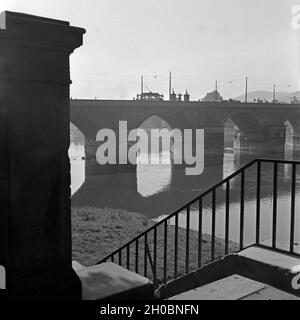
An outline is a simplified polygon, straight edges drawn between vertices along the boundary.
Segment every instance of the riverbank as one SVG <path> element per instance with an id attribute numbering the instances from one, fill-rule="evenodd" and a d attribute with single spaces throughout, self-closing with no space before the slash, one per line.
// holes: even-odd
<path id="1" fill-rule="evenodd" d="M 105 209 L 84 207 L 85 208 L 72 208 L 72 230 L 73 252 L 73 259 L 86 266 L 95 264 L 130 240 L 156 223 L 142 214 L 106 208 Z M 178 234 L 178 274 L 183 274 L 185 269 L 186 245 L 186 229 L 179 227 Z M 157 230 L 157 261 L 158 277 L 162 277 L 163 271 L 164 241 L 164 230 L 162 225 Z M 174 251 L 175 227 L 168 224 L 168 277 L 171 277 L 174 271 Z M 198 258 L 198 233 L 190 229 L 190 270 L 197 268 Z M 210 262 L 211 254 L 211 237 L 208 235 L 203 235 L 202 244 L 202 263 L 206 263 Z M 139 270 L 144 272 L 144 238 L 139 241 Z M 224 240 L 216 238 L 215 243 L 215 256 L 218 257 L 224 255 Z M 135 246 L 132 246 L 130 251 L 131 255 L 130 264 L 131 269 L 135 271 Z M 152 255 L 153 243 L 153 232 L 151 232 L 148 237 L 147 241 Z M 229 243 L 230 251 L 237 251 L 238 247 L 233 241 Z M 122 257 L 122 262 L 126 265 L 127 252 L 124 250 Z M 151 278 L 151 270 L 149 261 L 147 267 L 148 273 L 148 277 Z"/>

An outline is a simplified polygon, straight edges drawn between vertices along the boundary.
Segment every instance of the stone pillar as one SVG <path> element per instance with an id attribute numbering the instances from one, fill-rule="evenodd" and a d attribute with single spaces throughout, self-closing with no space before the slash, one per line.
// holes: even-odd
<path id="1" fill-rule="evenodd" d="M 211 127 L 205 128 L 204 142 L 205 162 L 205 166 L 211 166 L 215 165 L 219 166 L 223 166 L 224 150 L 224 128 L 223 126 L 221 127 Z"/>
<path id="2" fill-rule="evenodd" d="M 0 31 L 0 90 L 1 128 L 0 147 L 1 151 L 0 166 L 1 194 L 0 209 L 0 263 L 6 267 L 8 293 L 10 298 L 41 299 L 51 298 L 60 299 L 81 299 L 81 284 L 71 267 L 72 257 L 70 203 L 70 167 L 68 155 L 69 139 L 69 87 L 70 83 L 69 64 L 69 56 L 77 47 L 81 46 L 84 29 L 71 27 L 66 22 L 6 11 L 6 28 Z M 3 122 L 7 128 L 3 136 Z"/>

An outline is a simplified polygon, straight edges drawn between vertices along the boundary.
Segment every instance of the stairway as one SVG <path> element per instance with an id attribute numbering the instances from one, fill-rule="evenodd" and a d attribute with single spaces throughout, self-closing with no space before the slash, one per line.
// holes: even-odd
<path id="1" fill-rule="evenodd" d="M 300 300 L 300 256 L 288 254 L 279 251 L 256 246 L 252 246 L 236 254 L 230 255 L 183 277 L 169 284 L 169 293 L 166 289 L 163 293 L 169 300 Z"/>
<path id="2" fill-rule="evenodd" d="M 162 299 L 175 300 L 300 300 L 300 256 L 290 254 L 274 249 L 265 248 L 260 246 L 252 246 L 236 254 L 230 254 L 210 264 L 172 281 L 168 282 L 166 286 L 162 286 L 156 295 Z M 73 267 L 82 282 L 82 299 L 87 300 L 135 300 L 139 299 L 150 300 L 154 299 L 154 285 L 150 280 L 113 263 L 105 263 L 90 267 L 84 267 L 74 262 Z"/>
<path id="3" fill-rule="evenodd" d="M 197 197 L 174 212 L 161 220 L 99 261 L 97 270 L 91 269 L 77 272 L 83 283 L 83 288 L 89 297 L 90 286 L 94 271 L 100 272 L 96 279 L 108 276 L 110 282 L 114 284 L 119 272 L 125 275 L 116 289 L 112 291 L 111 297 L 121 294 L 124 290 L 139 289 L 141 284 L 152 288 L 149 292 L 149 299 L 153 294 L 155 288 L 155 297 L 166 299 L 189 292 L 193 297 L 208 298 L 212 296 L 223 298 L 242 299 L 258 297 L 271 298 L 277 297 L 288 298 L 300 296 L 300 258 L 298 217 L 296 210 L 297 169 L 300 165 L 300 161 L 272 159 L 255 159 L 209 188 Z M 278 176 L 287 165 L 291 169 L 290 184 L 290 210 L 284 214 L 289 224 L 289 238 L 283 247 L 278 234 L 280 223 L 278 216 Z M 272 219 L 268 219 L 267 224 L 271 231 L 270 241 L 261 240 L 267 236 L 262 234 L 261 226 L 265 218 L 261 205 L 263 198 L 261 187 L 262 166 L 271 165 L 272 173 L 273 200 Z M 249 170 L 256 170 L 256 177 L 251 188 L 256 188 L 255 224 L 249 224 L 249 220 L 245 209 L 246 205 L 245 196 L 249 190 L 249 186 L 246 182 L 246 175 Z M 233 187 L 234 179 L 240 179 L 240 202 L 239 223 L 232 224 L 230 201 L 232 192 L 236 192 Z M 220 199 L 220 193 L 224 197 L 225 213 L 224 228 L 225 232 L 224 239 L 217 238 L 217 194 Z M 203 215 L 204 203 L 207 196 L 211 196 L 211 231 L 207 235 L 203 229 Z M 245 230 L 250 230 L 253 235 L 252 240 L 245 243 Z M 119 271 L 109 275 L 109 266 L 116 269 L 115 263 L 121 265 Z M 239 234 L 239 238 L 234 244 L 230 239 L 230 232 Z M 135 278 L 128 287 L 122 287 L 127 283 L 126 278 Z M 181 214 L 185 216 L 184 227 L 179 224 Z M 191 222 L 198 228 L 191 231 Z M 195 219 L 191 220 L 191 211 Z M 100 298 L 96 289 L 96 297 Z M 153 282 L 146 278 L 151 277 Z M 254 244 L 245 249 L 249 244 Z M 144 277 L 136 274 L 141 273 Z"/>

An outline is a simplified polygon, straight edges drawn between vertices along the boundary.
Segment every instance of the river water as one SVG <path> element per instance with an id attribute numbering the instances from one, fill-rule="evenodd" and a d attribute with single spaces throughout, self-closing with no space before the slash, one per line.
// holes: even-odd
<path id="1" fill-rule="evenodd" d="M 79 134 L 71 134 L 71 142 L 69 152 L 71 164 L 71 176 L 72 206 L 86 206 L 103 208 L 107 207 L 142 213 L 152 219 L 159 220 L 166 216 L 196 197 L 213 184 L 237 170 L 240 166 L 259 156 L 254 153 L 248 154 L 229 147 L 224 149 L 224 156 L 223 165 L 213 166 L 206 164 L 204 174 L 197 176 L 186 176 L 183 169 L 176 169 L 171 164 L 157 165 L 138 165 L 136 170 L 122 173 L 105 174 L 93 169 L 98 166 L 95 162 L 84 160 L 84 138 Z M 291 175 L 292 169 L 290 165 L 278 165 L 278 224 L 277 237 L 279 241 L 278 247 L 286 248 L 289 235 L 291 196 Z M 263 164 L 262 168 L 261 187 L 261 241 L 267 241 L 271 238 L 273 199 L 273 168 L 271 164 Z M 247 171 L 245 178 L 246 183 L 245 194 L 245 232 L 244 239 L 245 245 L 252 244 L 255 238 L 256 186 L 256 167 Z M 229 228 L 230 240 L 237 241 L 239 237 L 240 201 L 240 178 L 235 178 L 230 185 L 230 213 Z M 225 191 L 222 187 L 217 191 L 216 222 L 216 236 L 224 238 L 225 233 L 225 208 L 224 203 Z M 207 196 L 203 201 L 204 205 L 203 214 L 203 232 L 211 234 L 211 196 Z M 296 208 L 296 229 L 300 230 L 300 167 L 297 171 Z M 198 208 L 192 208 L 190 229 L 198 230 Z M 293 156 L 292 151 L 287 147 L 285 153 L 285 159 L 300 158 L 297 154 Z M 179 217 L 179 223 L 182 227 L 186 227 L 186 216 L 184 212 Z M 298 244 L 300 241 L 299 232 L 296 232 L 296 240 L 295 250 L 300 252 Z M 164 152 L 160 155 L 169 159 L 169 154 Z M 264 157 L 271 156 L 264 153 Z M 273 153 L 271 157 L 277 157 Z"/>

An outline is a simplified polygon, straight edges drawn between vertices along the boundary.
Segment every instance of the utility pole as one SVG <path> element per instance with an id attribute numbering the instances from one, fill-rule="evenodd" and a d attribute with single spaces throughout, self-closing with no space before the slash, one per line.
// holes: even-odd
<path id="1" fill-rule="evenodd" d="M 273 101 L 275 104 L 276 96 L 276 86 L 274 83 L 273 88 Z"/>
<path id="2" fill-rule="evenodd" d="M 246 77 L 245 92 L 245 103 L 247 103 L 248 97 L 248 77 Z"/>
<path id="3" fill-rule="evenodd" d="M 171 87 L 172 83 L 171 76 L 171 70 L 169 73 L 169 99 L 170 101 L 171 91 Z"/>
<path id="4" fill-rule="evenodd" d="M 143 94 L 143 76 L 141 76 L 141 94 Z"/>
<path id="5" fill-rule="evenodd" d="M 215 101 L 217 101 L 218 95 L 218 91 L 217 93 L 218 87 L 218 82 L 216 79 L 215 86 Z"/>

